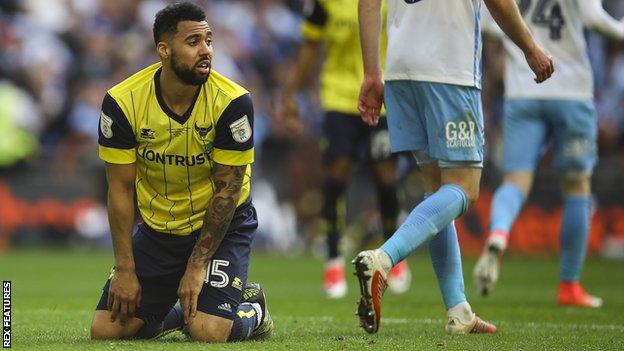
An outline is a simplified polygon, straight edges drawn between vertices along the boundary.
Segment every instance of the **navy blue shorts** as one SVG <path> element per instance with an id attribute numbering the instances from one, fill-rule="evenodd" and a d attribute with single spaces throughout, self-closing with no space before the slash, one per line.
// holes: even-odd
<path id="1" fill-rule="evenodd" d="M 174 236 L 155 231 L 142 223 L 133 237 L 133 251 L 136 271 L 141 288 L 141 304 L 134 316 L 146 322 L 157 322 L 162 320 L 178 300 L 177 291 L 191 253 L 200 233 L 197 231 L 188 236 Z M 231 223 L 208 268 L 206 280 L 198 298 L 198 310 L 205 313 L 233 320 L 242 297 L 242 290 L 246 283 L 252 241 L 258 225 L 256 211 L 250 199 L 236 209 Z M 96 310 L 106 310 L 110 280 L 110 276 L 105 285 Z"/>
<path id="2" fill-rule="evenodd" d="M 330 162 L 339 157 L 345 156 L 349 157 L 352 161 L 363 160 L 370 160 L 374 162 L 382 161 L 391 157 L 390 143 L 387 123 L 386 118 L 380 118 L 377 127 L 370 127 L 363 122 L 359 115 L 355 115 L 332 111 L 326 112 L 323 128 L 324 130 L 324 157 L 326 162 Z"/>

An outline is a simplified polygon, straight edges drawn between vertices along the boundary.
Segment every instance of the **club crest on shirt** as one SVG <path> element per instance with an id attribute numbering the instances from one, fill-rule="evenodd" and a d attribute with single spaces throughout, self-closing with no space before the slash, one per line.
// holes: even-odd
<path id="1" fill-rule="evenodd" d="M 103 136 L 108 139 L 112 138 L 113 134 L 112 128 L 113 120 L 113 119 L 109 117 L 103 112 L 101 112 L 100 119 L 100 129 L 102 133 Z"/>
<path id="2" fill-rule="evenodd" d="M 248 119 L 247 115 L 246 115 L 231 123 L 229 126 L 231 130 L 233 139 L 239 143 L 243 143 L 251 139 L 252 133 L 252 129 Z"/>
<path id="3" fill-rule="evenodd" d="M 199 126 L 197 122 L 195 122 L 194 128 L 202 140 L 206 138 L 208 134 L 212 129 L 213 128 L 212 124 Z"/>

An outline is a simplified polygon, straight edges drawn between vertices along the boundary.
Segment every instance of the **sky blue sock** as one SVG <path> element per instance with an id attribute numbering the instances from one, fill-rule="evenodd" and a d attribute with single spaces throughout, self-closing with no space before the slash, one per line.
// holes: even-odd
<path id="1" fill-rule="evenodd" d="M 380 248 L 390 256 L 393 266 L 405 258 L 418 247 L 433 236 L 439 232 L 466 210 L 468 203 L 467 196 L 461 187 L 451 184 L 446 184 L 414 208 L 405 221 L 385 243 Z"/>
<path id="2" fill-rule="evenodd" d="M 440 232 L 432 238 L 428 245 L 431 261 L 436 274 L 445 305 L 447 310 L 460 303 L 466 301 L 462 269 L 461 256 L 454 220 Z M 424 199 L 428 198 L 431 194 L 425 194 Z"/>
<path id="3" fill-rule="evenodd" d="M 561 254 L 560 271 L 560 280 L 567 282 L 574 282 L 579 280 L 580 272 L 584 261 L 588 241 L 590 221 L 590 196 L 565 196 L 564 201 L 563 217 L 562 221 L 560 239 Z"/>
<path id="4" fill-rule="evenodd" d="M 512 183 L 505 183 L 497 189 L 493 197 L 491 208 L 490 231 L 501 230 L 509 234 L 510 229 L 518 215 L 525 199 L 521 189 Z"/>

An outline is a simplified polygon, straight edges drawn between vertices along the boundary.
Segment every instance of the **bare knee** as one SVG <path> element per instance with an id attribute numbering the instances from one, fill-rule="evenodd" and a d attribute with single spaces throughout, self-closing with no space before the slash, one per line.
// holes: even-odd
<path id="1" fill-rule="evenodd" d="M 143 324 L 142 320 L 135 318 L 130 319 L 126 324 L 122 326 L 119 321 L 114 322 L 110 322 L 110 316 L 108 311 L 97 310 L 95 314 L 90 329 L 90 336 L 92 340 L 112 340 L 127 339 L 134 336 Z"/>
<path id="2" fill-rule="evenodd" d="M 197 311 L 197 315 L 189 324 L 189 333 L 191 338 L 196 341 L 211 343 L 222 343 L 228 340 L 231 330 L 233 322 L 228 319 Z"/>
<path id="3" fill-rule="evenodd" d="M 189 333 L 192 340 L 201 342 L 212 343 L 221 343 L 226 342 L 229 336 L 229 329 L 226 333 L 222 330 L 215 330 L 210 328 L 206 328 L 200 323 L 193 323 L 189 325 Z"/>
<path id="4" fill-rule="evenodd" d="M 442 184 L 453 184 L 462 188 L 467 198 L 468 206 L 472 205 L 478 199 L 479 193 L 479 185 L 482 170 L 479 168 L 446 168 L 441 170 Z"/>
<path id="5" fill-rule="evenodd" d="M 572 195 L 585 196 L 590 194 L 591 190 L 591 185 L 590 178 L 589 174 L 585 173 L 578 172 L 574 173 L 570 172 L 563 175 L 562 186 L 564 194 L 568 195 Z"/>
<path id="6" fill-rule="evenodd" d="M 473 205 L 477 200 L 479 196 L 480 189 L 479 184 L 473 185 L 465 185 L 459 184 L 458 186 L 463 190 L 466 196 L 467 200 L 467 207 L 469 207 Z"/>
<path id="7" fill-rule="evenodd" d="M 520 189 L 524 197 L 526 198 L 532 186 L 533 178 L 533 171 L 512 171 L 514 172 L 509 172 L 504 175 L 503 182 L 505 184 L 511 184 L 515 185 L 519 189 Z"/>
<path id="8" fill-rule="evenodd" d="M 479 196 L 480 189 L 478 183 L 476 186 L 471 188 L 470 191 L 466 192 L 468 202 L 468 206 L 472 206 L 477 200 Z"/>

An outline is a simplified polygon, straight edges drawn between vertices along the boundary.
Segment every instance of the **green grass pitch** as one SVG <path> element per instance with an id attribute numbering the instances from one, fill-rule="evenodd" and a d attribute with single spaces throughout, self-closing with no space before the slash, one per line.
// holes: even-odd
<path id="1" fill-rule="evenodd" d="M 555 259 L 534 259 L 506 258 L 501 279 L 492 296 L 486 299 L 476 296 L 471 279 L 472 261 L 464 262 L 467 294 L 474 310 L 486 319 L 496 323 L 500 329 L 498 335 L 446 335 L 443 328 L 445 314 L 436 281 L 427 255 L 421 251 L 409 259 L 414 276 L 412 287 L 406 295 L 398 296 L 387 293 L 384 299 L 381 329 L 377 335 L 368 335 L 360 328 L 354 314 L 358 292 L 355 278 L 350 276 L 350 290 L 347 298 L 340 300 L 328 300 L 323 297 L 321 287 L 322 263 L 310 257 L 290 258 L 258 254 L 253 257 L 250 275 L 252 280 L 261 282 L 266 289 L 269 307 L 275 321 L 276 331 L 272 340 L 265 342 L 251 342 L 223 345 L 202 345 L 188 341 L 178 332 L 158 341 L 131 341 L 93 342 L 88 339 L 92 313 L 112 262 L 111 252 L 53 251 L 11 251 L 0 255 L 0 278 L 12 281 L 12 343 L 15 350 L 222 350 L 549 350 L 624 350 L 624 270 L 622 261 L 588 260 L 583 273 L 583 280 L 589 291 L 604 298 L 605 306 L 597 310 L 557 307 L 554 302 L 558 265 Z"/>

